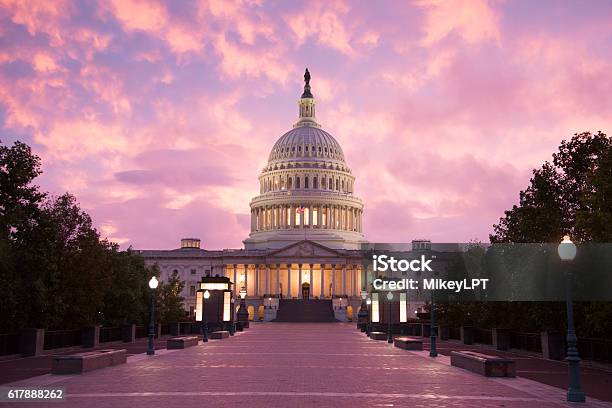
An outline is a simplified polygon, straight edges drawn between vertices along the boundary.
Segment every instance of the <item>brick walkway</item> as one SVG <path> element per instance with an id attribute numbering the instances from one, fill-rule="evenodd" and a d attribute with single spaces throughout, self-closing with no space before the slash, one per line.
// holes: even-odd
<path id="1" fill-rule="evenodd" d="M 448 365 L 447 356 L 434 361 L 420 353 L 397 349 L 382 341 L 371 340 L 355 329 L 353 324 L 271 323 L 252 325 L 251 329 L 225 340 L 214 341 L 184 350 L 162 352 L 153 358 L 142 355 L 132 356 L 127 364 L 100 370 L 79 376 L 41 376 L 24 381 L 20 384 L 65 387 L 69 398 L 62 407 L 165 407 L 169 406 L 196 407 L 208 406 L 231 407 L 241 404 L 246 407 L 307 406 L 346 406 L 489 407 L 549 407 L 572 406 L 565 403 L 563 390 L 524 379 L 488 379 Z M 586 406 L 612 407 L 612 404 L 590 400 Z M 18 407 L 38 407 L 42 405 L 18 403 Z"/>

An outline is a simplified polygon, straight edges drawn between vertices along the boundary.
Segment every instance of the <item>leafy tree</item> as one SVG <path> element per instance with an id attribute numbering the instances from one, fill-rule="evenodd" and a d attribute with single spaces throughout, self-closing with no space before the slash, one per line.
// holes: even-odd
<path id="1" fill-rule="evenodd" d="M 569 234 L 577 241 L 611 242 L 612 238 L 612 229 L 608 221 L 612 215 L 610 197 L 612 189 L 612 142 L 602 131 L 595 134 L 584 132 L 573 136 L 569 141 L 562 141 L 558 152 L 554 154 L 552 163 L 547 162 L 539 169 L 533 170 L 533 176 L 527 189 L 519 193 L 519 204 L 506 212 L 498 224 L 494 225 L 494 232 L 490 237 L 491 242 L 522 242 L 526 243 L 547 242 L 558 243 L 563 235 Z"/>
<path id="2" fill-rule="evenodd" d="M 48 197 L 33 182 L 40 173 L 40 158 L 32 154 L 30 147 L 17 141 L 12 147 L 0 145 L 0 311 L 0 333 L 12 332 L 25 327 L 62 328 L 75 328 L 94 324 L 117 325 L 124 323 L 143 323 L 147 322 L 150 290 L 147 283 L 151 275 L 160 273 L 155 269 L 146 268 L 143 257 L 133 250 L 120 251 L 117 244 L 101 239 L 88 214 L 81 209 L 75 197 L 67 193 L 56 197 Z M 163 319 L 176 320 L 182 316 L 182 299 L 180 295 L 183 283 L 175 276 L 158 290 L 160 307 L 163 312 Z"/>
<path id="3" fill-rule="evenodd" d="M 563 235 L 568 234 L 577 242 L 612 242 L 612 142 L 602 131 L 595 134 L 584 132 L 573 136 L 569 141 L 562 141 L 557 153 L 553 154 L 552 163 L 547 162 L 539 169 L 533 170 L 533 176 L 527 189 L 520 192 L 519 204 L 507 211 L 494 228 L 494 232 L 490 237 L 491 242 L 536 243 L 558 243 Z M 513 302 L 507 313 L 500 312 L 494 320 L 498 321 L 511 320 L 516 327 L 522 326 L 531 329 L 562 329 L 565 322 L 565 305 L 560 302 Z M 575 307 L 578 332 L 592 336 L 595 332 L 600 335 L 612 333 L 612 307 L 606 302 L 577 303 Z"/>
<path id="4" fill-rule="evenodd" d="M 177 322 L 181 320 L 185 315 L 185 311 L 183 305 L 184 299 L 181 295 L 185 285 L 184 281 L 180 280 L 176 271 L 169 278 L 168 282 L 161 282 L 157 292 L 158 294 L 158 311 L 159 320 L 164 323 Z"/>

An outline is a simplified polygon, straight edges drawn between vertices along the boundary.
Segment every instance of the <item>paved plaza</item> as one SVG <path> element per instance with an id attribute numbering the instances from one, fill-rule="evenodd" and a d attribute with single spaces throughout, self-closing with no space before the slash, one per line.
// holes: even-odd
<path id="1" fill-rule="evenodd" d="M 188 349 L 172 351 L 159 350 L 156 356 L 150 358 L 143 354 L 130 356 L 127 364 L 73 376 L 43 375 L 12 384 L 66 388 L 67 401 L 56 406 L 73 407 L 193 407 L 212 406 L 216 407 L 335 406 L 359 407 L 363 406 L 464 407 L 552 407 L 575 406 L 565 403 L 563 390 L 524 378 L 506 379 L 485 378 L 467 371 L 450 366 L 448 357 L 443 355 L 434 360 L 428 357 L 426 352 L 411 352 L 395 348 L 386 342 L 370 340 L 351 324 L 325 323 L 270 323 L 254 325 L 248 330 L 228 339 L 208 342 Z M 590 400 L 579 406 L 612 407 L 612 403 Z M 20 407 L 41 407 L 40 403 L 11 404 Z"/>

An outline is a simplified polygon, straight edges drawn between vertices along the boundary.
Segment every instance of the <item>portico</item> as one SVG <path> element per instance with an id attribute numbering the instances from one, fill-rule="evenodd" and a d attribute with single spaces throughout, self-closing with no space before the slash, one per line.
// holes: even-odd
<path id="1" fill-rule="evenodd" d="M 304 241 L 273 252 L 265 256 L 252 256 L 245 259 L 230 259 L 224 266 L 226 276 L 236 283 L 235 288 L 237 294 L 242 287 L 246 289 L 248 297 L 262 298 L 266 297 L 290 299 L 302 297 L 302 283 L 309 283 L 309 297 L 316 299 L 327 299 L 339 297 L 358 297 L 362 287 L 363 270 L 358 253 L 352 254 L 340 253 L 311 242 Z M 308 251 L 309 255 L 305 256 L 304 251 Z M 248 256 L 249 250 L 244 255 Z"/>

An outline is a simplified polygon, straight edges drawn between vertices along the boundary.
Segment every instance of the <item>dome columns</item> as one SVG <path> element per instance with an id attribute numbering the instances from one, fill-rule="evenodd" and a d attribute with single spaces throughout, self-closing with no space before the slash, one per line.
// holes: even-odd
<path id="1" fill-rule="evenodd" d="M 363 210 L 359 207 L 354 205 L 340 204 L 330 204 L 315 202 L 307 204 L 295 204 L 289 203 L 273 205 L 266 205 L 254 207 L 251 212 L 251 232 L 256 232 L 272 230 L 311 229 L 321 229 L 351 231 L 361 233 L 362 231 L 362 216 Z M 303 208 L 303 211 L 298 211 L 299 208 Z"/>

